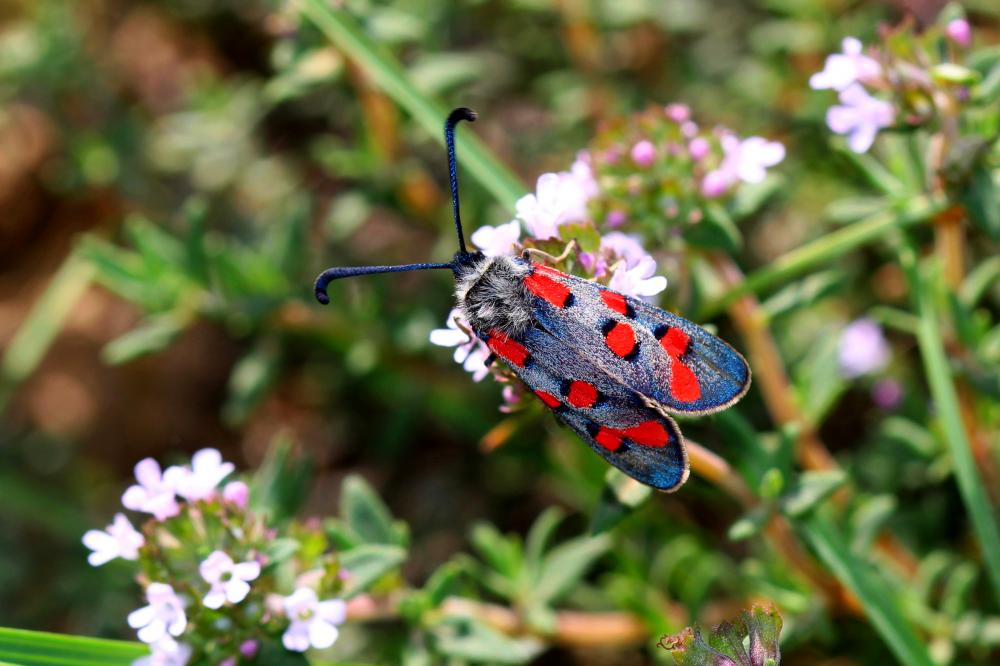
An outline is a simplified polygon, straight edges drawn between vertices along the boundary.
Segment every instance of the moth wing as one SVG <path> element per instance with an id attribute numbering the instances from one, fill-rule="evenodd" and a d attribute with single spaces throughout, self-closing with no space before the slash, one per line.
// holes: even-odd
<path id="1" fill-rule="evenodd" d="M 727 408 L 744 396 L 750 385 L 750 369 L 742 355 L 725 342 L 688 320 L 629 296 L 622 295 L 594 282 L 575 277 L 538 264 L 532 264 L 533 271 L 525 278 L 525 284 L 533 296 L 535 317 L 539 325 L 564 344 L 580 350 L 608 375 L 619 378 L 625 384 L 658 403 L 666 410 L 684 414 L 708 414 Z"/>
<path id="2" fill-rule="evenodd" d="M 639 482 L 664 491 L 673 491 L 688 477 L 688 460 L 681 433 L 672 419 L 647 404 L 639 394 L 616 380 L 573 346 L 566 344 L 541 328 L 531 328 L 516 341 L 498 333 L 482 335 L 492 352 L 507 362 L 514 372 L 551 411 L 608 462 Z"/>

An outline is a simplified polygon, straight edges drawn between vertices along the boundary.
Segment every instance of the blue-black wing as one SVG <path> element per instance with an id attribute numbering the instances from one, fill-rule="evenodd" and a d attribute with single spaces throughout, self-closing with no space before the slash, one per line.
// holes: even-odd
<path id="1" fill-rule="evenodd" d="M 727 343 L 687 320 L 637 299 L 614 292 L 601 285 L 533 263 L 532 270 L 524 280 L 534 299 L 534 312 L 538 325 L 567 347 L 575 349 L 596 367 L 640 394 L 658 403 L 664 410 L 684 414 L 706 414 L 724 409 L 739 400 L 750 387 L 750 369 L 744 358 Z"/>
<path id="2" fill-rule="evenodd" d="M 623 384 L 598 366 L 575 346 L 568 345 L 541 328 L 532 328 L 515 340 L 497 332 L 480 334 L 494 354 L 505 360 L 514 372 L 559 419 L 573 430 L 608 462 L 642 483 L 664 491 L 674 490 L 686 480 L 688 473 L 687 455 L 681 434 L 673 420 L 650 404 L 643 396 Z"/>

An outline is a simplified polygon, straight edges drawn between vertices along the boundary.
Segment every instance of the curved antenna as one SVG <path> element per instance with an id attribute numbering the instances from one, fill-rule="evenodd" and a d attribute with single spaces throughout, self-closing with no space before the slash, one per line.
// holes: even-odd
<path id="1" fill-rule="evenodd" d="M 333 280 L 361 275 L 396 272 L 435 269 L 453 269 L 453 263 L 423 263 L 389 266 L 341 267 L 329 268 L 319 275 L 315 282 L 314 293 L 317 300 L 326 306 L 330 301 L 326 286 Z"/>
<path id="2" fill-rule="evenodd" d="M 453 110 L 449 115 L 445 123 L 445 137 L 449 166 L 450 184 L 454 219 L 460 252 L 462 254 L 468 253 L 465 243 L 461 221 L 458 191 L 457 165 L 455 154 L 454 135 L 455 127 L 460 121 L 465 120 L 472 122 L 476 120 L 477 114 L 469 108 L 461 107 Z"/>

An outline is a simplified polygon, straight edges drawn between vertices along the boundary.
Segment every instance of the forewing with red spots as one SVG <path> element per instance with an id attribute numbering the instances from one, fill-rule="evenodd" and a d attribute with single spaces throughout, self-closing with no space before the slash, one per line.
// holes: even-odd
<path id="1" fill-rule="evenodd" d="M 495 334 L 482 336 L 497 356 L 505 360 L 514 372 L 531 390 L 535 397 L 609 462 L 640 482 L 662 490 L 673 490 L 683 483 L 689 473 L 686 452 L 679 430 L 673 420 L 654 409 L 636 392 L 598 366 L 585 351 L 563 342 L 541 328 L 533 328 L 516 340 Z"/>
<path id="2" fill-rule="evenodd" d="M 534 270 L 525 281 L 535 300 L 535 316 L 539 325 L 564 346 L 572 348 L 605 373 L 669 411 L 688 414 L 711 413 L 728 407 L 744 395 L 750 384 L 750 370 L 744 358 L 725 342 L 689 321 L 634 298 L 617 293 L 595 283 L 533 263 Z"/>

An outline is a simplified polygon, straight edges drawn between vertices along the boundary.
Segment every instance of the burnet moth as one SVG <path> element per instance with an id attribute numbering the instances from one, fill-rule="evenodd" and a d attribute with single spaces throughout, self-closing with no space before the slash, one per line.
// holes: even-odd
<path id="1" fill-rule="evenodd" d="M 744 358 L 727 343 L 681 317 L 597 284 L 531 261 L 531 255 L 490 257 L 466 249 L 460 215 L 454 140 L 455 126 L 462 120 L 475 121 L 476 113 L 461 107 L 447 116 L 445 131 L 454 219 L 459 247 L 451 262 L 388 266 L 336 267 L 324 271 L 315 281 L 315 296 L 320 303 L 328 304 L 327 284 L 336 279 L 369 274 L 447 268 L 455 275 L 457 306 L 474 333 L 493 352 L 486 364 L 502 359 L 539 400 L 608 462 L 643 484 L 665 491 L 675 490 L 687 479 L 689 468 L 684 440 L 671 414 L 693 415 L 713 413 L 733 405 L 749 390 L 750 370 Z"/>

